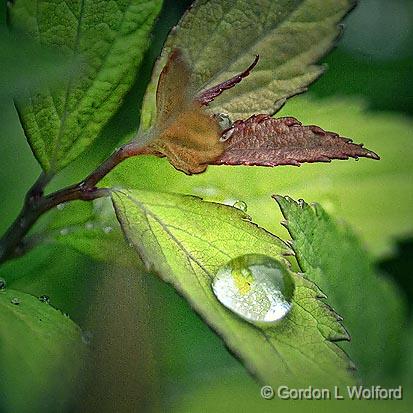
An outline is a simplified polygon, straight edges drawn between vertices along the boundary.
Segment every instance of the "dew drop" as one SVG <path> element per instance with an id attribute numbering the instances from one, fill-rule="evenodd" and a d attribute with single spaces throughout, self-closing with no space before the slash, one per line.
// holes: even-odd
<path id="1" fill-rule="evenodd" d="M 220 126 L 223 130 L 230 128 L 232 124 L 232 122 L 228 114 L 224 113 L 220 113 L 216 115 L 217 120 Z"/>
<path id="2" fill-rule="evenodd" d="M 253 324 L 266 325 L 277 322 L 287 315 L 291 308 L 294 289 L 294 283 L 289 273 L 281 263 L 274 259 L 260 254 L 248 254 L 236 258 L 230 261 L 224 266 L 219 269 L 213 281 L 212 286 L 213 291 L 218 300 L 226 307 L 245 320 Z"/>
<path id="3" fill-rule="evenodd" d="M 94 225 L 92 222 L 87 222 L 85 223 L 85 227 L 88 231 L 89 230 L 93 229 Z"/>
<path id="4" fill-rule="evenodd" d="M 66 204 L 64 203 L 60 203 L 62 204 L 58 204 L 56 208 L 60 211 L 64 209 Z"/>
<path id="5" fill-rule="evenodd" d="M 43 295 L 39 297 L 39 301 L 41 301 L 41 302 L 49 304 L 50 303 L 50 299 L 49 296 L 45 295 Z"/>
<path id="6" fill-rule="evenodd" d="M 69 234 L 69 230 L 68 228 L 64 228 L 60 230 L 60 235 L 64 236 Z"/>
<path id="7" fill-rule="evenodd" d="M 233 204 L 233 208 L 234 207 L 246 213 L 248 208 L 246 203 L 244 201 L 238 200 Z"/>
<path id="8" fill-rule="evenodd" d="M 89 346 L 92 340 L 93 336 L 92 332 L 88 331 L 83 331 L 81 335 L 82 341 L 85 344 Z"/>
<path id="9" fill-rule="evenodd" d="M 103 228 L 103 232 L 106 234 L 110 234 L 108 233 L 112 232 L 113 228 L 111 226 L 107 226 Z"/>
<path id="10" fill-rule="evenodd" d="M 10 302 L 12 302 L 10 303 L 14 305 L 18 305 L 20 304 L 20 300 L 16 297 L 12 298 Z"/>
<path id="11" fill-rule="evenodd" d="M 192 189 L 195 194 L 203 196 L 213 196 L 218 194 L 219 193 L 219 189 L 215 187 L 199 186 L 200 187 L 195 187 Z"/>
<path id="12" fill-rule="evenodd" d="M 5 279 L 1 278 L 0 279 L 0 291 L 4 290 L 6 289 L 7 283 Z"/>
<path id="13" fill-rule="evenodd" d="M 225 142 L 230 139 L 234 132 L 234 128 L 230 128 L 226 131 L 224 132 L 220 138 L 220 142 Z"/>

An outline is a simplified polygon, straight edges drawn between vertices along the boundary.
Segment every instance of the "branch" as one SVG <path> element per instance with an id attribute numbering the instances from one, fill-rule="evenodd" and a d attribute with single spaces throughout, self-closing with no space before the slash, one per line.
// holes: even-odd
<path id="1" fill-rule="evenodd" d="M 53 208 L 62 203 L 75 200 L 89 201 L 109 195 L 109 190 L 106 188 L 97 188 L 96 185 L 100 181 L 114 168 L 124 160 L 130 157 L 145 154 L 147 153 L 146 149 L 141 147 L 135 140 L 118 149 L 89 175 L 83 180 L 75 185 L 69 186 L 46 196 L 44 194 L 44 190 L 53 175 L 42 173 L 27 193 L 25 199 L 24 204 L 17 218 L 8 229 L 0 240 L 0 263 L 21 256 L 26 249 L 24 247 L 24 238 L 33 226 L 42 215 Z"/>

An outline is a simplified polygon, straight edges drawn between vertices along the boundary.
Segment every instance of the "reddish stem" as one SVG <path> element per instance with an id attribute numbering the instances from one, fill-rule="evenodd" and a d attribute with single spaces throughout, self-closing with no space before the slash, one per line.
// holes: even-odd
<path id="1" fill-rule="evenodd" d="M 144 148 L 140 147 L 134 140 L 118 149 L 87 177 L 79 183 L 67 187 L 46 196 L 44 194 L 44 189 L 50 180 L 52 176 L 43 173 L 27 193 L 22 209 L 16 219 L 4 234 L 0 241 L 0 264 L 10 259 L 20 256 L 24 250 L 24 238 L 35 223 L 44 213 L 62 203 L 74 200 L 90 201 L 101 197 L 108 196 L 110 192 L 108 188 L 97 188 L 96 185 L 100 181 L 114 168 L 124 160 L 130 157 L 148 153 Z"/>

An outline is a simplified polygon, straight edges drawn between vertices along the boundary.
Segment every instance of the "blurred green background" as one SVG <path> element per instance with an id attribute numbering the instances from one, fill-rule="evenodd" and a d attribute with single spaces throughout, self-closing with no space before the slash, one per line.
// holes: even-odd
<path id="1" fill-rule="evenodd" d="M 221 342 L 172 289 L 151 276 L 95 261 L 65 247 L 56 246 L 50 251 L 38 251 L 12 268 L 24 275 L 14 286 L 36 295 L 49 294 L 53 305 L 67 313 L 85 329 L 93 332 L 95 352 L 83 375 L 84 383 L 68 411 L 108 412 L 149 411 L 199 412 L 272 411 L 295 411 L 316 409 L 322 411 L 348 411 L 347 403 L 309 402 L 262 401 L 258 386 Z M 366 101 L 368 111 L 378 113 L 384 111 L 413 117 L 413 2 L 409 0 L 362 0 L 346 21 L 346 30 L 337 47 L 323 60 L 328 66 L 327 72 L 310 89 L 310 94 L 315 98 L 338 97 L 356 97 Z M 17 214 L 26 191 L 41 172 L 23 135 L 11 96 L 15 91 L 8 88 L 20 73 L 2 50 L 1 54 L 0 113 L 0 177 L 1 189 L 0 232 L 4 231 Z M 191 1 L 167 1 L 154 31 L 152 45 L 123 106 L 106 127 L 99 142 L 88 153 L 58 176 L 52 188 L 80 179 L 101 159 L 112 151 L 121 137 L 138 126 L 140 102 L 154 61 L 170 28 L 178 21 Z M 396 281 L 404 292 L 411 310 L 413 302 L 412 258 L 413 238 L 396 239 L 398 245 L 392 254 L 380 258 L 376 265 Z M 396 412 L 401 407 L 390 402 L 353 402 L 350 408 Z M 49 264 L 46 269 L 41 265 L 46 256 Z M 2 17 L 5 24 L 5 12 Z"/>

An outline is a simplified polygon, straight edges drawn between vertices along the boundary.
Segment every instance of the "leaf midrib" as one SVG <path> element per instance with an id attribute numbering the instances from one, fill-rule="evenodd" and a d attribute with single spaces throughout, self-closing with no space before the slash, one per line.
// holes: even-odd
<path id="1" fill-rule="evenodd" d="M 54 143 L 54 152 L 50 163 L 50 167 L 53 172 L 59 157 L 59 149 L 61 141 L 63 136 L 65 123 L 68 116 L 68 112 L 69 98 L 74 79 L 74 74 L 71 72 L 65 94 L 64 108 L 63 111 L 62 116 L 60 119 L 60 124 L 56 140 Z M 74 51 L 73 52 L 73 56 L 75 59 L 78 55 L 79 44 L 80 44 L 81 27 L 83 19 L 85 3 L 86 0 L 81 0 L 80 10 L 79 15 L 78 24 L 76 34 Z"/>

